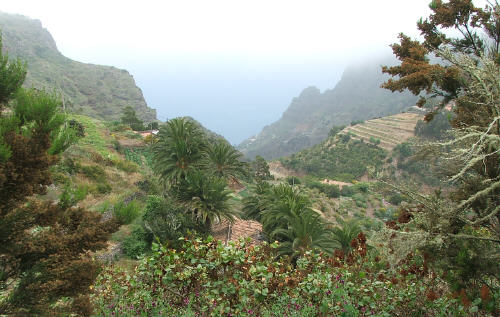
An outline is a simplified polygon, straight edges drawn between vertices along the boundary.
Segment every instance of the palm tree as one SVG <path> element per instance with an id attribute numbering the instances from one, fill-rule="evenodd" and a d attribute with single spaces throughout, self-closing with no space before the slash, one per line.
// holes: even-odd
<path id="1" fill-rule="evenodd" d="M 154 169 L 159 175 L 161 180 L 167 183 L 176 184 L 180 179 L 184 179 L 188 173 L 194 169 L 200 162 L 205 145 L 203 135 L 201 130 L 191 122 L 181 118 L 175 118 L 167 122 L 166 126 L 161 128 L 158 134 L 158 141 L 153 146 Z"/>
<path id="2" fill-rule="evenodd" d="M 332 229 L 333 237 L 334 241 L 338 243 L 340 248 L 346 256 L 352 249 L 351 243 L 358 235 L 361 231 L 361 229 L 358 225 L 356 221 L 352 220 L 348 221 L 344 221 L 340 220 L 339 223 L 342 226 Z"/>
<path id="3" fill-rule="evenodd" d="M 299 214 L 295 214 L 288 218 L 289 223 L 287 228 L 277 228 L 270 235 L 280 241 L 281 241 L 278 251 L 278 255 L 287 255 L 294 259 L 305 254 L 306 251 L 311 250 L 317 250 L 331 254 L 338 245 L 332 238 L 332 233 L 323 220 L 322 220 L 320 215 L 313 211 L 306 211 Z"/>
<path id="4" fill-rule="evenodd" d="M 292 217 L 297 216 L 306 211 L 313 211 L 310 209 L 311 203 L 309 199 L 306 195 L 303 195 L 299 188 L 288 184 L 281 184 L 277 186 L 274 186 L 269 194 L 265 195 L 263 203 L 265 205 L 261 218 L 263 226 L 263 231 L 268 234 L 271 239 L 270 233 L 279 228 L 287 228 L 289 221 Z"/>
<path id="5" fill-rule="evenodd" d="M 242 199 L 243 208 L 242 209 L 245 219 L 252 219 L 260 222 L 262 214 L 266 207 L 266 197 L 271 191 L 271 185 L 268 183 L 263 181 L 257 183 L 252 190 L 252 194 Z"/>
<path id="6" fill-rule="evenodd" d="M 228 201 L 230 198 L 230 192 L 226 188 L 226 183 L 224 179 L 195 170 L 187 175 L 174 190 L 174 194 L 178 201 L 188 208 L 196 219 L 204 225 L 206 229 L 210 229 L 212 223 L 217 220 L 227 219 L 230 221 L 234 221 L 235 211 L 231 207 Z"/>
<path id="7" fill-rule="evenodd" d="M 252 208 L 260 210 L 260 219 L 263 225 L 263 230 L 270 241 L 276 240 L 282 243 L 279 248 L 279 255 L 289 255 L 293 259 L 304 254 L 308 250 L 312 250 L 316 249 L 328 253 L 332 253 L 339 245 L 332 237 L 332 232 L 320 215 L 315 212 L 311 209 L 311 202 L 307 196 L 303 194 L 298 187 L 287 184 L 281 184 L 270 189 L 262 185 L 258 186 L 256 190 L 261 190 L 262 196 L 257 203 L 255 198 L 248 203 L 243 210 Z M 246 213 L 251 214 L 252 210 L 247 210 Z"/>
<path id="8" fill-rule="evenodd" d="M 246 171 L 244 168 L 244 164 L 241 160 L 242 154 L 229 144 L 222 140 L 218 140 L 210 146 L 207 147 L 205 155 L 204 166 L 208 171 L 212 171 L 214 174 L 227 180 L 235 180 L 239 177 L 245 175 Z"/>

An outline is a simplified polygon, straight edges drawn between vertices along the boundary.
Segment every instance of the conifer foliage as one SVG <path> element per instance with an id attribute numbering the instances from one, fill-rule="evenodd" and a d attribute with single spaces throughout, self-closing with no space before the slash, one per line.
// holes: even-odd
<path id="1" fill-rule="evenodd" d="M 50 201 L 43 202 L 34 195 L 44 195 L 47 185 L 52 183 L 49 167 L 57 162 L 57 156 L 75 141 L 76 132 L 65 124 L 65 118 L 59 111 L 60 103 L 56 95 L 33 89 L 27 90 L 21 89 L 26 73 L 26 67 L 19 61 L 11 62 L 7 55 L 2 54 L 0 41 L 0 294 L 0 314 L 45 314 L 58 311 L 53 305 L 62 297 L 72 298 L 72 310 L 82 315 L 89 315 L 91 311 L 86 294 L 98 273 L 99 265 L 92 260 L 88 253 L 104 247 L 110 233 L 116 229 L 116 224 L 111 221 L 102 222 L 100 215 L 81 209 L 72 208 L 66 209 Z"/>
<path id="2" fill-rule="evenodd" d="M 414 193 L 409 193 L 419 205 L 412 213 L 411 219 L 402 231 L 411 229 L 411 233 L 400 234 L 402 245 L 417 246 L 433 259 L 446 273 L 454 290 L 471 297 L 481 289 L 487 289 L 498 293 L 500 274 L 500 146 L 500 3 L 491 1 L 484 9 L 473 6 L 472 0 L 451 0 L 446 2 L 435 0 L 430 3 L 431 14 L 428 19 L 418 21 L 418 27 L 425 40 L 420 42 L 400 34 L 401 43 L 392 45 L 394 53 L 401 61 L 400 66 L 384 67 L 383 71 L 395 77 L 384 84 L 385 88 L 395 91 L 409 90 L 416 95 L 423 95 L 419 105 L 424 106 L 429 99 L 437 97 L 441 107 L 449 105 L 454 113 L 449 140 L 436 144 L 439 157 L 444 158 L 446 168 L 454 188 L 448 198 L 440 194 L 430 197 Z M 440 107 L 432 107 L 426 120 L 432 120 Z M 431 55 L 437 57 L 437 63 L 431 64 Z M 389 237 L 396 237 L 395 232 L 389 232 Z M 449 37 L 449 33 L 461 35 L 457 37 Z M 405 252 L 394 252 L 404 256 Z"/>

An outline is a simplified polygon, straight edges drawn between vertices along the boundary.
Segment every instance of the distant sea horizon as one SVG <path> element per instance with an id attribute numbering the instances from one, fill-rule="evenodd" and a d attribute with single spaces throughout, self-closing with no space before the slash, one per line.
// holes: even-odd
<path id="1" fill-rule="evenodd" d="M 173 54 L 145 56 L 129 53 L 118 56 L 102 50 L 94 55 L 88 52 L 79 52 L 78 56 L 65 55 L 73 59 L 80 61 L 113 66 L 127 70 L 134 77 L 136 84 L 142 91 L 148 106 L 157 110 L 157 118 L 162 121 L 181 116 L 189 116 L 200 122 L 203 126 L 223 136 L 233 145 L 237 145 L 246 139 L 258 134 L 265 126 L 277 121 L 288 107 L 294 97 L 298 97 L 303 90 L 310 86 L 315 86 L 322 91 L 334 88 L 348 63 L 346 58 L 339 58 L 326 54 L 306 57 L 290 56 L 276 57 L 229 54 Z"/>

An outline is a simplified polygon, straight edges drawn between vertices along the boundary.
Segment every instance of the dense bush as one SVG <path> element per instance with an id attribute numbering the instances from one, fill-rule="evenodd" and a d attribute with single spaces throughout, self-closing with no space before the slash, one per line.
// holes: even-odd
<path id="1" fill-rule="evenodd" d="M 112 190 L 112 189 L 111 185 L 106 182 L 100 182 L 94 186 L 90 187 L 90 191 L 94 193 L 94 194 L 103 195 L 110 193 Z"/>
<path id="2" fill-rule="evenodd" d="M 343 186 L 341 190 L 340 191 L 340 195 L 343 196 L 350 197 L 354 195 L 356 191 L 355 190 L 352 186 Z"/>
<path id="3" fill-rule="evenodd" d="M 339 135 L 339 141 L 334 146 L 324 143 L 317 145 L 293 155 L 291 157 L 280 160 L 284 166 L 292 169 L 302 171 L 319 178 L 327 178 L 350 182 L 366 174 L 370 168 L 376 168 L 381 167 L 386 156 L 386 151 L 374 145 L 343 139 L 346 135 Z"/>
<path id="4" fill-rule="evenodd" d="M 286 178 L 286 182 L 290 185 L 296 185 L 301 184 L 301 182 L 299 178 L 295 176 L 290 176 Z"/>
<path id="5" fill-rule="evenodd" d="M 127 204 L 122 201 L 118 203 L 113 207 L 113 214 L 114 216 L 120 223 L 125 224 L 129 224 L 133 221 L 139 216 L 141 209 L 141 208 L 138 202 L 134 201 L 132 201 Z"/>
<path id="6" fill-rule="evenodd" d="M 154 244 L 152 256 L 143 259 L 132 276 L 116 267 L 107 268 L 101 274 L 94 288 L 92 299 L 98 315 L 150 315 L 191 316 L 192 311 L 201 316 L 366 316 L 370 315 L 387 316 L 430 316 L 443 315 L 464 316 L 470 311 L 477 310 L 477 305 L 466 309 L 457 301 L 448 296 L 441 280 L 429 273 L 420 258 L 410 258 L 393 271 L 385 270 L 386 265 L 378 258 L 367 253 L 364 235 L 360 234 L 352 243 L 355 251 L 345 258 L 340 251 L 332 258 L 309 252 L 297 260 L 296 266 L 292 266 L 286 258 L 275 260 L 278 244 L 250 246 L 241 241 L 224 247 L 219 240 L 186 240 L 180 252 Z"/>
<path id="7" fill-rule="evenodd" d="M 333 126 L 330 130 L 328 134 L 329 137 L 332 137 L 336 135 L 346 127 L 344 126 Z"/>
<path id="8" fill-rule="evenodd" d="M 145 230 L 141 225 L 136 225 L 132 227 L 131 234 L 123 241 L 122 245 L 122 249 L 124 254 L 131 258 L 136 258 L 148 252 L 150 248 L 150 244 L 147 242 L 147 238 L 148 234 Z"/>
<path id="9" fill-rule="evenodd" d="M 338 185 L 325 184 L 320 182 L 315 181 L 317 182 L 309 182 L 308 187 L 317 189 L 321 192 L 323 193 L 330 198 L 336 198 L 340 197 L 340 189 Z"/>
<path id="10" fill-rule="evenodd" d="M 60 169 L 65 172 L 71 175 L 75 174 L 79 172 L 81 168 L 81 164 L 70 157 L 66 158 L 64 158 L 59 166 Z"/>
<path id="11" fill-rule="evenodd" d="M 353 195 L 352 198 L 356 204 L 357 207 L 366 208 L 367 208 L 366 198 L 363 194 L 359 193 L 357 193 Z"/>
<path id="12" fill-rule="evenodd" d="M 389 202 L 394 205 L 398 205 L 404 200 L 404 196 L 403 195 L 399 193 L 394 193 L 396 194 L 391 195 L 389 199 Z"/>
<path id="13" fill-rule="evenodd" d="M 190 214 L 187 214 L 185 210 L 172 200 L 157 196 L 152 195 L 148 197 L 142 218 L 144 228 L 147 234 L 143 237 L 149 246 L 154 241 L 159 241 L 164 244 L 173 247 L 179 246 L 179 238 L 183 237 L 191 233 L 197 232 L 202 234 L 206 228 L 197 222 L 193 218 Z"/>
<path id="14" fill-rule="evenodd" d="M 59 198 L 59 206 L 64 209 L 68 208 L 83 200 L 87 196 L 88 190 L 88 186 L 84 185 L 80 185 L 76 188 L 71 188 L 69 185 L 65 186 Z"/>
<path id="15" fill-rule="evenodd" d="M 134 163 L 127 160 L 124 160 L 118 159 L 113 161 L 116 167 L 121 170 L 126 172 L 129 173 L 137 172 L 139 169 L 138 165 Z"/>
<path id="16" fill-rule="evenodd" d="M 336 198 L 340 197 L 340 189 L 338 185 L 323 184 L 322 192 L 323 192 L 330 198 Z"/>
<path id="17" fill-rule="evenodd" d="M 95 181 L 104 181 L 105 179 L 106 174 L 104 170 L 101 166 L 97 165 L 86 165 L 81 167 L 81 172 L 90 179 L 94 180 Z"/>
<path id="18" fill-rule="evenodd" d="M 68 121 L 68 125 L 75 131 L 77 137 L 84 137 L 85 135 L 85 128 L 82 123 L 74 119 L 72 119 Z"/>
<path id="19" fill-rule="evenodd" d="M 418 121 L 415 127 L 415 135 L 426 138 L 431 139 L 442 139 L 446 136 L 446 132 L 452 128 L 450 123 L 452 119 L 452 113 L 447 111 L 442 111 L 433 116 L 432 120 L 425 122 L 421 120 Z"/>

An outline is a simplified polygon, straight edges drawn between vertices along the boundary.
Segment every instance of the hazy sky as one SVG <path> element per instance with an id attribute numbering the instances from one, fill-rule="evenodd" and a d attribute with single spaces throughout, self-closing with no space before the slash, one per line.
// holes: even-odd
<path id="1" fill-rule="evenodd" d="M 277 120 L 293 98 L 309 85 L 314 85 L 322 89 L 333 88 L 347 63 L 362 57 L 366 58 L 384 49 L 389 52 L 388 45 L 396 41 L 400 31 L 417 37 L 416 20 L 428 15 L 428 0 L 380 0 L 336 1 L 306 0 L 302 1 L 260 0 L 240 1 L 236 0 L 118 1 L 100 0 L 73 1 L 3 0 L 0 11 L 22 14 L 40 20 L 53 36 L 60 51 L 66 56 L 78 61 L 111 65 L 127 69 L 133 74 L 149 105 L 157 109 L 160 120 L 180 115 L 191 115 L 213 130 L 224 135 L 234 144 L 260 131 L 263 126 Z"/>

